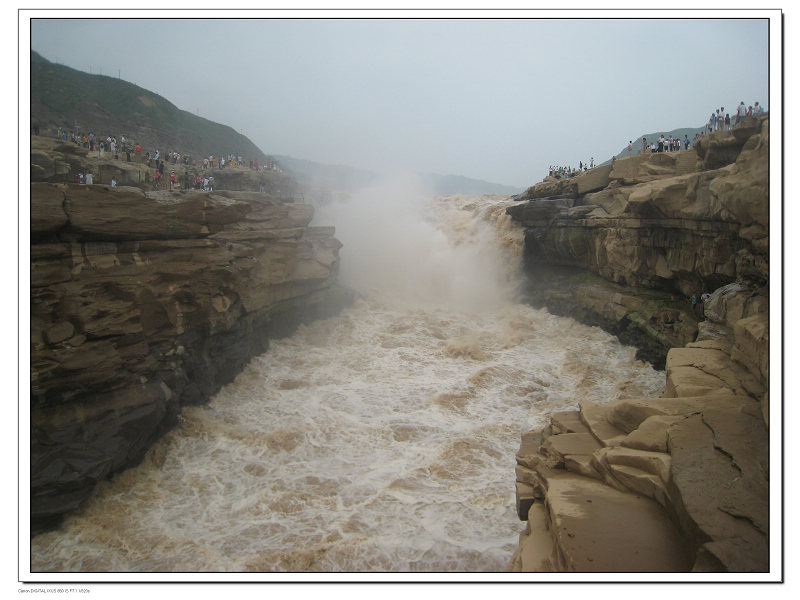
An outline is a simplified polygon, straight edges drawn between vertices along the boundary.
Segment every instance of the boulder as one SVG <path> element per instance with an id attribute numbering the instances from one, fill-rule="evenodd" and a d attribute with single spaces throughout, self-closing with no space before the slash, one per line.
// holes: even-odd
<path id="1" fill-rule="evenodd" d="M 667 452 L 667 433 L 671 425 L 681 417 L 675 416 L 665 416 L 655 415 L 647 418 L 634 430 L 621 441 L 620 445 L 629 448 L 655 452 Z"/>
<path id="2" fill-rule="evenodd" d="M 600 190 L 608 186 L 611 181 L 611 177 L 613 166 L 609 164 L 593 168 L 575 177 L 574 180 L 577 194 L 582 195 L 591 192 Z"/>
<path id="3" fill-rule="evenodd" d="M 617 446 L 624 439 L 626 434 L 615 426 L 608 420 L 606 407 L 586 400 L 579 402 L 581 419 L 586 425 L 595 439 L 604 446 Z"/>

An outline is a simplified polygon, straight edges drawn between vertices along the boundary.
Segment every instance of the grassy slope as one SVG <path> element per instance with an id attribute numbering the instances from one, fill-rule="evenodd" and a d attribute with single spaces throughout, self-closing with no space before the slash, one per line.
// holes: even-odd
<path id="1" fill-rule="evenodd" d="M 200 117 L 178 108 L 163 97 L 123 80 L 100 75 L 93 75 L 50 62 L 32 51 L 31 56 L 31 97 L 64 124 L 72 122 L 76 115 L 94 105 L 106 114 L 107 119 L 119 123 L 117 131 L 130 131 L 145 127 L 162 131 L 177 141 L 175 147 L 184 148 L 200 155 L 215 154 L 222 152 L 240 152 L 244 157 L 262 160 L 267 156 L 248 139 L 230 127 Z"/>

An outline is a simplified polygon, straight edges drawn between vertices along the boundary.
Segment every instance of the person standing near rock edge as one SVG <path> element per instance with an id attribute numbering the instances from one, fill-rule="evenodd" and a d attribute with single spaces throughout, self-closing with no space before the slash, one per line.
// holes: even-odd
<path id="1" fill-rule="evenodd" d="M 737 108 L 736 120 L 735 124 L 737 124 L 743 120 L 746 114 L 747 109 L 743 101 L 741 101 L 739 106 Z"/>
<path id="2" fill-rule="evenodd" d="M 628 156 L 629 158 L 632 157 L 632 140 L 629 140 L 628 149 Z"/>

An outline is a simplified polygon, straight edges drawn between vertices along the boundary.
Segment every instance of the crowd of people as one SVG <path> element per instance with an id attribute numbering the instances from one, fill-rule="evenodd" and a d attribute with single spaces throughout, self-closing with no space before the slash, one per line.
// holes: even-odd
<path id="1" fill-rule="evenodd" d="M 756 101 L 754 105 L 746 106 L 741 100 L 732 119 L 730 113 L 726 113 L 724 107 L 717 109 L 712 113 L 706 125 L 706 132 L 710 133 L 714 131 L 724 131 L 729 130 L 743 120 L 744 118 L 764 113 L 763 107 Z"/>
<path id="2" fill-rule="evenodd" d="M 747 117 L 758 115 L 765 112 L 762 106 L 757 102 L 747 107 L 742 100 L 732 118 L 722 106 L 711 114 L 708 122 L 701 131 L 696 133 L 691 141 L 686 133 L 683 138 L 661 135 L 657 140 L 649 141 L 643 137 L 641 143 L 641 147 L 635 153 L 640 154 L 666 152 L 673 152 L 691 149 L 697 140 L 713 132 L 730 130 Z M 568 178 L 573 177 L 595 167 L 593 156 L 588 164 L 580 160 L 578 167 L 549 165 L 549 175 L 558 178 Z M 627 156 L 631 158 L 634 154 L 634 142 L 630 139 L 627 148 Z M 613 156 L 612 163 L 617 159 Z"/>
<path id="3" fill-rule="evenodd" d="M 197 159 L 192 158 L 189 154 L 171 150 L 163 154 L 157 149 L 153 151 L 144 151 L 141 145 L 128 139 L 123 134 L 118 137 L 109 135 L 105 137 L 97 136 L 92 130 L 87 133 L 68 131 L 60 126 L 57 130 L 57 138 L 64 142 L 71 142 L 88 149 L 90 153 L 96 152 L 99 159 L 109 159 L 120 160 L 121 154 L 127 162 L 145 162 L 148 168 L 155 169 L 152 182 L 155 190 L 165 186 L 168 181 L 170 190 L 181 186 L 185 189 L 196 189 L 213 190 L 214 176 L 204 173 L 213 169 L 238 168 L 247 168 L 257 171 L 270 171 L 283 172 L 276 159 L 268 158 L 261 166 L 257 158 L 246 162 L 240 153 L 220 153 Z M 183 181 L 178 181 L 174 170 L 167 175 L 166 170 L 168 164 L 181 166 L 185 169 Z M 75 183 L 92 183 L 92 173 L 79 173 L 75 175 Z M 116 187 L 116 179 L 111 180 L 112 187 Z"/>
<path id="4" fill-rule="evenodd" d="M 579 161 L 579 165 L 577 168 L 568 166 L 562 166 L 550 165 L 549 172 L 550 175 L 558 178 L 567 178 L 572 177 L 588 170 L 589 169 L 594 168 L 594 158 L 592 157 L 590 163 L 584 163 L 583 161 Z"/>
<path id="5" fill-rule="evenodd" d="M 648 144 L 646 137 L 642 139 L 642 146 L 640 154 L 662 152 L 670 152 L 690 149 L 691 143 L 687 133 L 682 141 L 679 137 L 670 136 L 666 138 L 662 133 L 657 140 Z M 629 156 L 631 148 L 631 142 L 629 142 Z"/>

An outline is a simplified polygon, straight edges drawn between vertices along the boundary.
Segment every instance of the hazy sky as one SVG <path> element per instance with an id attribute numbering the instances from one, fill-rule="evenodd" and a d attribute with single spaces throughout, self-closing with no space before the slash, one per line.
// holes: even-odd
<path id="1" fill-rule="evenodd" d="M 575 165 L 593 156 L 599 164 L 623 148 L 631 138 L 650 132 L 702 125 L 720 105 L 732 112 L 740 101 L 769 106 L 768 23 L 767 19 L 483 19 L 185 19 L 32 19 L 31 47 L 47 59 L 81 70 L 120 77 L 159 94 L 183 109 L 231 126 L 245 134 L 265 152 L 374 170 L 398 169 L 461 175 L 524 188 L 541 180 L 550 164 Z"/>

